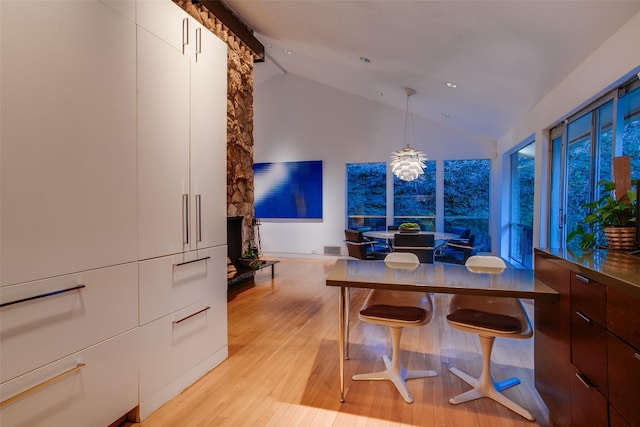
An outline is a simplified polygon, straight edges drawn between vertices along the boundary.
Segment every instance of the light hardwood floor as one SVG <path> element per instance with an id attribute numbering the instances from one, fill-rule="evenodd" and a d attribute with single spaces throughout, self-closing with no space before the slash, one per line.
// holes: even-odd
<path id="1" fill-rule="evenodd" d="M 368 290 L 352 290 L 351 358 L 345 363 L 346 403 L 339 403 L 338 348 L 338 288 L 325 287 L 325 276 L 334 259 L 280 259 L 273 281 L 269 269 L 256 273 L 255 284 L 231 288 L 228 300 L 229 358 L 141 423 L 141 427 L 194 426 L 490 426 L 547 426 L 547 412 L 533 385 L 533 340 L 496 340 L 492 360 L 496 380 L 518 375 L 523 383 L 504 393 L 528 409 L 537 419 L 535 423 L 529 422 L 491 400 L 483 399 L 455 406 L 448 403 L 448 398 L 467 390 L 468 386 L 448 371 L 450 365 L 475 375 L 480 373 L 481 360 L 477 336 L 452 330 L 444 321 L 449 295 L 434 295 L 435 313 L 432 322 L 423 328 L 405 328 L 401 344 L 403 362 L 408 368 L 438 370 L 439 377 L 410 380 L 407 385 L 415 400 L 413 404 L 406 404 L 392 384 L 386 381 L 351 381 L 352 374 L 383 369 L 382 354 L 390 352 L 390 335 L 386 327 L 358 322 L 357 313 Z M 532 303 L 524 304 L 532 317 Z"/>

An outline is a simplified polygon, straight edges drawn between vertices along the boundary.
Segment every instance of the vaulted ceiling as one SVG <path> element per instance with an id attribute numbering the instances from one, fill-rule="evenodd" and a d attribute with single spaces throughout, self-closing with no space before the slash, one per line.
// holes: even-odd
<path id="1" fill-rule="evenodd" d="M 482 138 L 498 139 L 521 117 L 640 9 L 640 1 L 536 0 L 472 1 L 376 0 L 226 0 L 225 4 L 255 32 L 255 36 L 265 45 L 266 61 L 255 65 L 255 77 L 257 86 L 278 74 L 291 73 L 378 102 L 404 110 L 406 103 L 405 86 L 414 88 L 418 93 L 410 98 L 412 113 L 458 128 Z M 457 83 L 457 88 L 447 87 L 446 82 Z"/>

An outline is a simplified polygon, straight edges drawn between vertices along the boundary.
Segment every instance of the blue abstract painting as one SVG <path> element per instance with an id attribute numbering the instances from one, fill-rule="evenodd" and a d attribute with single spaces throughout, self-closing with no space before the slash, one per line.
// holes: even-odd
<path id="1" fill-rule="evenodd" d="M 294 162 L 254 163 L 254 202 L 256 218 L 297 218 L 322 219 L 322 161 L 303 161 Z"/>

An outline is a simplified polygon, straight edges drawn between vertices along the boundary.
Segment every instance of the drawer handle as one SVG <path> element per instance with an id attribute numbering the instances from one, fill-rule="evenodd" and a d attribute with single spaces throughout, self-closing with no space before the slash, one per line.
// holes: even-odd
<path id="1" fill-rule="evenodd" d="M 592 322 L 592 319 L 585 315 L 579 311 L 576 311 L 576 314 L 585 321 L 589 324 L 593 323 Z"/>
<path id="2" fill-rule="evenodd" d="M 634 353 L 634 357 L 639 360 L 640 360 L 640 353 Z"/>
<path id="3" fill-rule="evenodd" d="M 58 375 L 19 393 L 5 400 L 0 402 L 0 406 L 7 404 L 26 396 L 57 381 L 58 381 L 78 371 L 87 365 L 84 363 L 78 363 L 75 367 Z"/>
<path id="4" fill-rule="evenodd" d="M 208 256 L 206 257 L 200 258 L 192 260 L 174 264 L 174 266 L 180 266 L 188 264 L 197 262 L 204 261 L 211 258 L 212 257 Z"/>
<path id="5" fill-rule="evenodd" d="M 81 289 L 87 287 L 84 285 L 79 285 L 74 287 L 48 292 L 42 294 L 21 299 L 0 304 L 0 308 L 3 307 L 12 305 L 33 300 L 44 298 L 76 290 Z"/>
<path id="6" fill-rule="evenodd" d="M 591 389 L 593 386 L 593 384 L 589 381 L 587 377 L 580 373 L 576 373 L 576 376 L 580 381 L 587 389 Z"/>
<path id="7" fill-rule="evenodd" d="M 590 279 L 585 277 L 578 274 L 575 274 L 575 277 L 579 280 L 585 283 L 590 283 Z"/>
<path id="8" fill-rule="evenodd" d="M 174 326 L 176 324 L 178 324 L 188 319 L 204 312 L 210 309 L 211 308 L 210 306 L 206 306 L 206 307 L 182 318 L 178 320 L 174 320 L 173 322 Z"/>

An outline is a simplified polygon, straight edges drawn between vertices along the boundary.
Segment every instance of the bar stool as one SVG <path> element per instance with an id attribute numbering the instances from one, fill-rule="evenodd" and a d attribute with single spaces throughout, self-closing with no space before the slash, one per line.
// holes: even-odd
<path id="1" fill-rule="evenodd" d="M 482 371 L 479 378 L 473 377 L 454 367 L 449 368 L 451 372 L 473 387 L 473 389 L 449 399 L 450 404 L 458 404 L 474 400 L 483 397 L 487 397 L 499 403 L 523 417 L 531 421 L 536 420 L 531 413 L 502 394 L 501 391 L 519 384 L 520 380 L 515 377 L 498 382 L 494 381 L 490 367 L 491 352 L 496 337 L 523 339 L 531 337 L 533 332 L 529 319 L 519 299 L 504 297 L 490 297 L 458 294 L 453 296 L 450 302 L 447 320 L 450 326 L 457 330 L 477 334 L 480 340 L 482 352 Z M 489 274 L 503 271 L 507 266 L 501 258 L 492 256 L 471 256 L 465 264 L 470 271 Z"/>
<path id="2" fill-rule="evenodd" d="M 405 291 L 379 290 L 373 289 L 369 294 L 359 314 L 359 319 L 365 322 L 386 326 L 390 328 L 393 347 L 391 360 L 384 354 L 383 359 L 386 370 L 379 372 L 353 375 L 352 380 L 388 380 L 392 382 L 407 403 L 412 403 L 413 399 L 406 385 L 406 380 L 418 378 L 437 376 L 437 372 L 432 370 L 407 370 L 400 364 L 399 355 L 399 350 L 401 335 L 404 327 L 416 327 L 426 325 L 431 319 L 433 312 L 433 307 L 431 299 L 427 293 Z M 419 258 L 414 253 L 391 253 L 384 259 L 388 268 L 415 269 L 419 264 Z"/>

